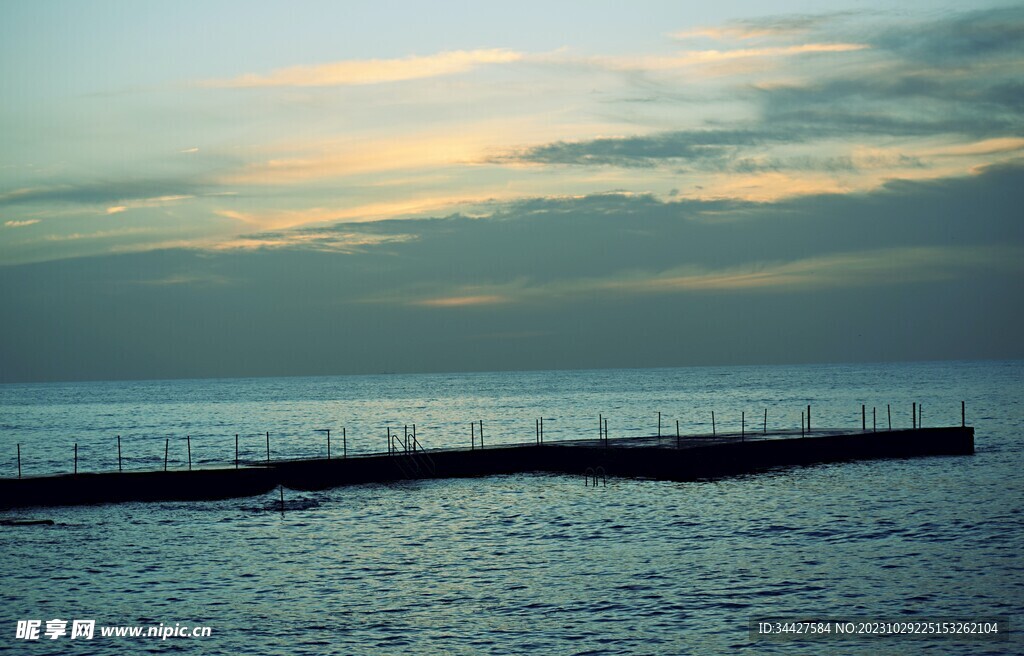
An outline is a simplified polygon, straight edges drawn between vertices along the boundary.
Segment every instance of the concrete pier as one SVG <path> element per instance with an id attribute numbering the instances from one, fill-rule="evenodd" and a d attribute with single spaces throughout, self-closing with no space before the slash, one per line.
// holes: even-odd
<path id="1" fill-rule="evenodd" d="M 0 479 L 0 508 L 89 504 L 134 501 L 219 499 L 263 494 L 279 486 L 297 490 L 313 490 L 353 484 L 418 479 L 473 477 L 529 472 L 549 472 L 583 476 L 590 471 L 609 477 L 632 477 L 686 481 L 744 474 L 780 467 L 852 460 L 974 454 L 974 427 L 951 427 L 873 432 L 820 431 L 807 437 L 773 434 L 743 439 L 738 435 L 682 438 L 665 436 L 549 442 L 472 449 L 400 450 L 394 453 L 343 458 L 279 461 L 256 467 L 174 471 L 89 473 Z"/>

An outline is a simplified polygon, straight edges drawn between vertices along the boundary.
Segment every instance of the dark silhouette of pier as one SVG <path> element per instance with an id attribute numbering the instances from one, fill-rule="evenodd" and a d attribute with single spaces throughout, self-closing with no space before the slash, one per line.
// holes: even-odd
<path id="1" fill-rule="evenodd" d="M 604 431 L 599 438 L 545 442 L 539 421 L 535 441 L 525 444 L 483 446 L 482 427 L 478 445 L 476 433 L 470 449 L 423 449 L 414 432 L 395 439 L 388 432 L 389 452 L 319 459 L 271 461 L 261 464 L 212 469 L 85 473 L 0 479 L 0 508 L 89 504 L 134 501 L 219 499 L 263 494 L 279 487 L 297 490 L 315 490 L 354 484 L 486 476 L 531 472 L 547 472 L 580 476 L 587 485 L 613 477 L 629 477 L 685 481 L 709 479 L 757 472 L 776 468 L 853 460 L 974 454 L 974 429 L 970 426 L 922 428 L 916 420 L 914 429 L 874 431 L 863 425 L 861 431 L 819 430 L 798 433 L 761 431 L 686 437 L 661 435 L 609 439 Z"/>

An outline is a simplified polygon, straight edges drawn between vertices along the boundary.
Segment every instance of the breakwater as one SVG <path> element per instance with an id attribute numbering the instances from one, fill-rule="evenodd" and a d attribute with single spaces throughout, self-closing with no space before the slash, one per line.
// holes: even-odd
<path id="1" fill-rule="evenodd" d="M 362 483 L 383 483 L 414 479 L 473 477 L 529 472 L 548 472 L 580 476 L 585 484 L 604 484 L 608 477 L 633 477 L 686 481 L 752 473 L 780 467 L 864 459 L 973 454 L 974 450 L 974 427 L 963 426 L 880 431 L 818 431 L 808 435 L 775 433 L 758 436 L 726 435 L 687 437 L 659 436 L 543 442 L 540 434 L 534 443 L 465 449 L 423 450 L 414 439 L 395 440 L 387 453 L 319 459 L 272 461 L 263 465 L 216 469 L 85 473 L 0 479 L 0 508 L 88 504 L 134 501 L 218 499 L 262 494 L 278 488 L 313 490 Z"/>

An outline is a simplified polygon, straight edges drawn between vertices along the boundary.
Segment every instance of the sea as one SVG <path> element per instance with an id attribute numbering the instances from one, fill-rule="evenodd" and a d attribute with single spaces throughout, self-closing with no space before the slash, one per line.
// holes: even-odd
<path id="1" fill-rule="evenodd" d="M 389 654 L 1024 654 L 1024 361 L 951 362 L 729 367 L 19 384 L 0 385 L 0 477 L 129 470 L 230 467 L 250 462 L 283 459 L 325 457 L 329 428 L 332 458 L 386 451 L 388 433 L 413 429 L 425 449 L 469 447 L 483 425 L 485 446 L 531 442 L 543 416 L 546 441 L 598 437 L 599 417 L 607 419 L 609 438 L 652 434 L 799 430 L 811 405 L 811 429 L 910 428 L 916 403 L 925 427 L 967 424 L 975 428 L 976 454 L 793 467 L 715 480 L 684 482 L 611 478 L 594 488 L 584 476 L 533 474 L 360 485 L 317 492 L 283 490 L 260 496 L 217 501 L 134 503 L 0 511 L 0 519 L 50 519 L 54 525 L 0 526 L 0 650 L 14 653 Z M 156 627 L 157 635 L 101 635 L 117 628 Z M 997 622 L 999 634 L 950 632 Z M 71 634 L 80 621 L 93 622 L 93 637 Z"/>

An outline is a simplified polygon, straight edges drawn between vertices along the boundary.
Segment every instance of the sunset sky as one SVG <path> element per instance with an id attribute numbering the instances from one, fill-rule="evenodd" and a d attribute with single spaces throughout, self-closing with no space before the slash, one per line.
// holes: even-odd
<path id="1" fill-rule="evenodd" d="M 0 381 L 729 364 L 1024 356 L 1020 338 L 1024 301 L 1024 8 L 1018 3 L 860 2 L 806 2 L 436 2 L 42 2 L 0 4 Z"/>

